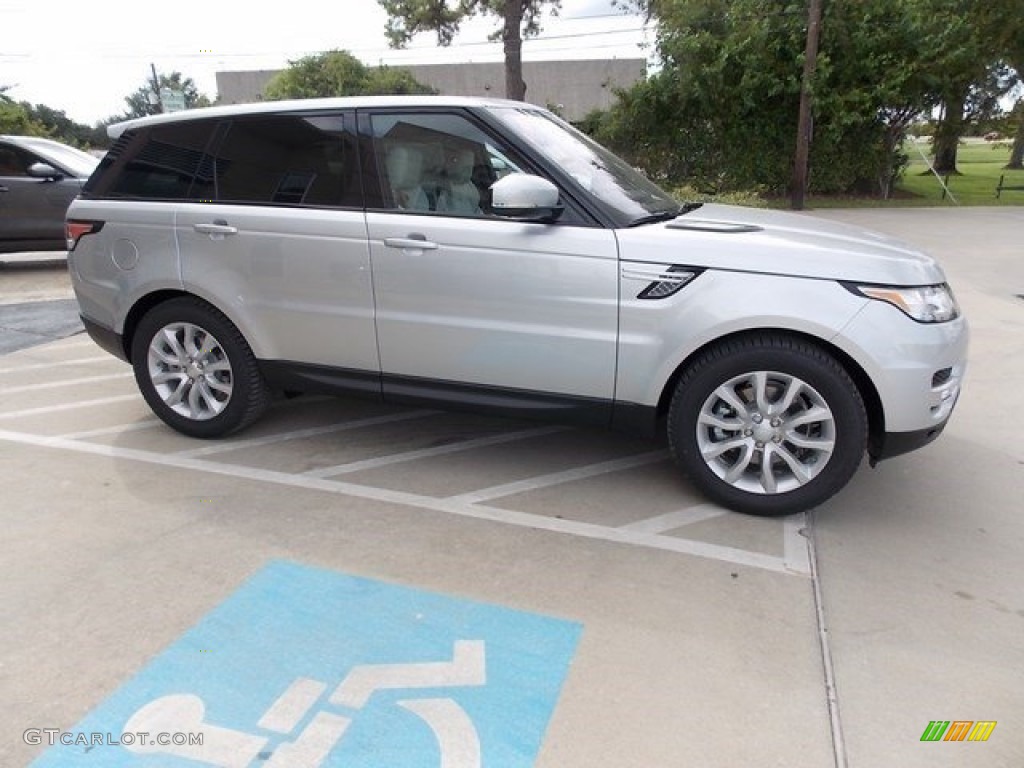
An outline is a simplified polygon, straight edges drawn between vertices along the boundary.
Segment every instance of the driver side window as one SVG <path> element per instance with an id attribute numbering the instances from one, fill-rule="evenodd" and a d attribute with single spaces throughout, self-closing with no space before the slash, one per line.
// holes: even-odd
<path id="1" fill-rule="evenodd" d="M 502 176 L 523 170 L 497 146 L 495 141 L 464 116 L 452 114 L 428 113 L 424 114 L 372 114 L 370 121 L 384 208 L 390 210 L 460 217 L 484 217 L 490 215 L 490 186 Z"/>
<path id="2" fill-rule="evenodd" d="M 23 177 L 29 175 L 27 169 L 34 163 L 40 161 L 36 157 L 16 147 L 5 145 L 0 145 L 0 176 L 15 177 Z"/>

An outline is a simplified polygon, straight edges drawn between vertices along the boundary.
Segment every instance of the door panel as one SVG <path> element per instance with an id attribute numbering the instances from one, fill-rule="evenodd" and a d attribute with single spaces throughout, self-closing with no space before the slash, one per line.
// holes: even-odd
<path id="1" fill-rule="evenodd" d="M 181 256 L 182 278 L 187 289 L 205 297 L 234 318 L 261 359 L 284 360 L 375 372 L 380 370 L 374 336 L 372 287 L 364 214 L 358 211 L 271 208 L 210 204 L 182 204 L 177 216 L 176 231 Z"/>
<path id="2" fill-rule="evenodd" d="M 617 332 L 617 251 L 613 232 L 594 228 L 518 223 L 489 218 L 474 219 L 398 213 L 368 213 L 367 218 L 373 267 L 381 366 L 385 374 L 605 399 L 613 399 Z"/>

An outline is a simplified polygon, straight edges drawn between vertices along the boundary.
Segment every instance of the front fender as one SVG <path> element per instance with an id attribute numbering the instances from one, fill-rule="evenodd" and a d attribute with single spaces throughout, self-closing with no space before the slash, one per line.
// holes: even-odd
<path id="1" fill-rule="evenodd" d="M 678 293 L 663 299 L 636 299 L 646 285 L 623 277 L 620 307 L 620 333 L 616 391 L 616 401 L 656 407 L 666 386 L 680 365 L 696 351 L 717 339 L 739 332 L 764 329 L 787 330 L 831 342 L 869 300 L 852 294 L 834 281 L 737 272 L 707 270 Z"/>

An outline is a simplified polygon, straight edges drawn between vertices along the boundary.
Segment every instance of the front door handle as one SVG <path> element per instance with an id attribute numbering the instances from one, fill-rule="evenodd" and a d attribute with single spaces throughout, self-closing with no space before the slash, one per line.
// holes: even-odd
<path id="1" fill-rule="evenodd" d="M 438 249 L 438 244 L 427 240 L 425 236 L 419 233 L 412 233 L 404 238 L 385 238 L 383 242 L 385 246 L 392 248 L 421 251 Z"/>
<path id="2" fill-rule="evenodd" d="M 197 223 L 192 226 L 195 232 L 212 235 L 233 235 L 239 233 L 236 227 L 228 225 L 225 220 L 216 220 L 211 223 Z"/>
<path id="3" fill-rule="evenodd" d="M 0 192 L 8 192 L 9 190 L 9 188 L 5 186 L 0 186 Z"/>

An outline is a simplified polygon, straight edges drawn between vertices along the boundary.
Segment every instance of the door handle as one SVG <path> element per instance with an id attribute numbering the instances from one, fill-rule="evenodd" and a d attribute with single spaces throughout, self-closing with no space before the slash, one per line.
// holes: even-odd
<path id="1" fill-rule="evenodd" d="M 211 223 L 197 223 L 193 225 L 193 229 L 199 233 L 214 235 L 233 235 L 239 233 L 236 227 L 228 225 L 226 221 L 222 220 L 216 220 Z"/>
<path id="2" fill-rule="evenodd" d="M 9 190 L 9 188 L 5 186 L 0 186 L 0 192 L 8 192 Z"/>
<path id="3" fill-rule="evenodd" d="M 439 248 L 438 244 L 427 240 L 424 235 L 417 233 L 413 233 L 404 238 L 384 238 L 384 246 L 406 250 L 435 250 Z"/>

